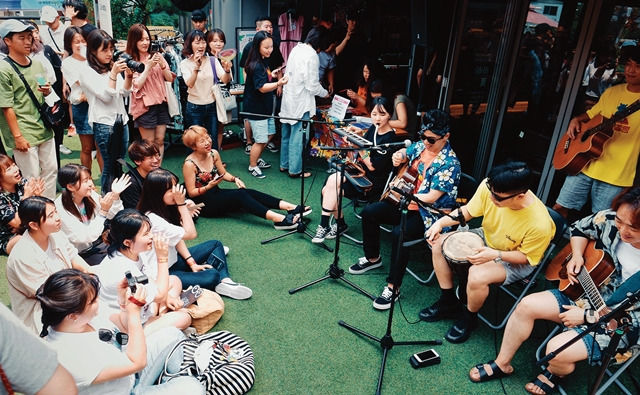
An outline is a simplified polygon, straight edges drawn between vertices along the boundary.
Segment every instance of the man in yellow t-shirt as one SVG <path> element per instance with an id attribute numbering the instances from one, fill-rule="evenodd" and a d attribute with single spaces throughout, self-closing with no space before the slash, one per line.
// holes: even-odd
<path id="1" fill-rule="evenodd" d="M 483 217 L 481 227 L 470 231 L 482 237 L 486 246 L 476 249 L 474 254 L 466 257 L 470 264 L 467 278 L 460 278 L 460 288 L 461 300 L 456 297 L 453 282 L 453 272 L 442 251 L 442 244 L 452 233 L 439 235 L 443 228 L 459 223 L 447 216 L 438 219 L 425 233 L 426 240 L 432 245 L 432 260 L 437 279 L 442 292 L 441 297 L 433 304 L 419 312 L 420 319 L 429 322 L 439 321 L 443 318 L 458 318 L 444 338 L 453 343 L 461 343 L 466 341 L 477 324 L 477 314 L 488 296 L 490 284 L 509 284 L 524 278 L 534 271 L 534 266 L 538 264 L 555 233 L 555 225 L 545 206 L 529 189 L 532 178 L 531 171 L 524 162 L 508 161 L 493 168 L 486 179 L 480 184 L 476 192 L 467 205 L 458 209 L 466 221 L 476 217 Z M 467 304 L 466 309 L 461 305 L 465 298 L 466 294 Z M 450 214 L 455 218 L 459 215 L 457 210 Z"/>
<path id="2" fill-rule="evenodd" d="M 588 197 L 591 197 L 593 213 L 609 209 L 613 199 L 627 187 L 633 186 L 640 149 L 640 112 L 636 112 L 617 122 L 613 128 L 613 134 L 604 145 L 602 155 L 588 163 L 579 174 L 567 177 L 553 208 L 566 218 L 570 209 L 580 210 L 586 202 Z M 625 109 L 640 98 L 640 47 L 634 45 L 624 47 L 621 54 L 620 61 L 625 66 L 624 75 L 627 83 L 611 87 L 604 92 L 596 105 L 586 112 L 572 119 L 567 130 L 569 137 L 573 139 L 586 130 L 581 130 L 581 123 L 585 122 L 598 115 L 608 118 Z"/>

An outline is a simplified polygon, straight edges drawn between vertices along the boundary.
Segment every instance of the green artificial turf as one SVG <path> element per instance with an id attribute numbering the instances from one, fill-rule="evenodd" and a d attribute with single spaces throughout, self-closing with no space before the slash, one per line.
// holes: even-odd
<path id="1" fill-rule="evenodd" d="M 228 330 L 244 338 L 252 346 L 256 364 L 256 379 L 252 394 L 371 394 L 375 392 L 382 358 L 382 347 L 374 341 L 353 333 L 337 324 L 342 320 L 379 338 L 385 335 L 389 313 L 374 310 L 370 299 L 340 280 L 327 279 L 291 295 L 289 290 L 324 276 L 334 260 L 335 255 L 312 243 L 307 235 L 296 233 L 263 245 L 260 241 L 284 234 L 274 228 L 270 222 L 241 212 L 225 218 L 211 219 L 202 218 L 197 221 L 198 238 L 190 244 L 217 238 L 232 249 L 227 259 L 231 277 L 253 289 L 254 296 L 245 302 L 225 298 L 225 313 L 213 330 Z M 412 277 L 406 274 L 392 324 L 392 336 L 395 341 L 443 340 L 443 344 L 436 346 L 413 345 L 405 346 L 397 345 L 388 351 L 382 390 L 386 394 L 442 393 L 524 394 L 523 385 L 541 371 L 535 364 L 534 351 L 552 326 L 538 323 L 531 338 L 523 346 L 513 362 L 514 375 L 501 381 L 476 384 L 469 381 L 468 372 L 474 365 L 495 358 L 503 331 L 493 331 L 482 323 L 465 344 L 455 345 L 444 341 L 444 335 L 452 323 L 451 319 L 435 323 L 416 322 L 419 311 L 436 300 L 440 292 L 435 280 L 422 286 Z M 247 173 L 248 157 L 241 148 L 222 151 L 222 157 L 231 173 L 242 178 L 248 187 L 275 195 L 291 202 L 299 202 L 301 179 L 292 179 L 278 171 L 279 155 L 265 151 L 263 158 L 272 164 L 265 179 L 254 179 Z M 313 158 L 308 165 L 314 176 L 305 180 L 304 196 L 307 204 L 313 207 L 308 230 L 313 234 L 320 218 L 320 191 L 326 177 L 326 161 Z M 346 274 L 346 278 L 376 296 L 382 291 L 389 266 L 390 234 L 381 232 L 383 267 L 358 276 Z M 588 385 L 597 373 L 597 369 L 581 362 L 576 373 L 562 384 L 569 393 L 586 393 Z M 409 363 L 410 355 L 428 348 L 434 348 L 441 356 L 442 364 L 414 370 Z M 342 237 L 338 265 L 345 270 L 363 254 L 361 247 Z M 167 150 L 163 166 L 181 176 L 181 164 L 188 151 L 181 145 L 174 145 Z M 415 247 L 409 267 L 427 277 L 431 267 L 427 248 Z M 506 298 L 493 292 L 483 311 L 492 317 Z M 345 215 L 350 228 L 349 233 L 361 239 L 361 225 L 349 207 Z M 74 150 L 73 155 L 63 156 L 63 163 L 79 162 L 78 138 L 65 138 L 65 144 Z M 0 281 L 0 300 L 9 305 L 6 278 Z M 554 286 L 539 278 L 535 291 Z M 6 257 L 0 257 L 0 270 L 5 273 Z M 99 173 L 94 165 L 94 180 L 98 181 Z M 326 241 L 332 248 L 336 241 Z M 606 393 L 619 393 L 616 388 Z"/>

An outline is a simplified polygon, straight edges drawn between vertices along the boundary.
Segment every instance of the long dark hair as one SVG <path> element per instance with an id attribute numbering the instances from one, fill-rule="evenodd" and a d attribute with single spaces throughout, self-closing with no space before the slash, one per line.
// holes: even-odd
<path id="1" fill-rule="evenodd" d="M 133 240 L 135 237 L 146 224 L 150 229 L 151 225 L 149 218 L 135 209 L 129 209 L 131 208 L 119 211 L 110 222 L 109 229 L 105 235 L 105 241 L 109 246 L 107 250 L 109 256 L 113 256 L 117 252 L 122 252 L 130 248 L 123 243 L 127 240 Z"/>
<path id="2" fill-rule="evenodd" d="M 115 49 L 115 40 L 107 33 L 103 30 L 99 29 L 95 29 L 86 37 L 87 45 L 87 61 L 90 67 L 100 74 L 103 74 L 110 71 L 113 65 L 113 59 L 107 64 L 101 63 L 96 56 L 96 52 L 102 48 L 108 46 Z"/>
<path id="3" fill-rule="evenodd" d="M 66 211 L 67 211 L 77 218 L 82 221 L 82 217 L 77 207 L 74 202 L 72 193 L 67 188 L 68 184 L 75 185 L 80 183 L 83 175 L 87 175 L 91 178 L 91 172 L 87 167 L 77 164 L 68 164 L 58 169 L 58 182 L 62 188 L 61 197 L 62 204 Z M 96 202 L 90 197 L 85 196 L 82 200 L 85 207 L 87 218 L 92 219 L 96 210 Z"/>
<path id="4" fill-rule="evenodd" d="M 21 221 L 21 222 L 17 230 L 17 234 L 21 234 L 30 229 L 29 227 L 29 223 L 34 222 L 41 224 L 46 218 L 46 211 L 47 205 L 51 205 L 55 208 L 55 205 L 53 201 L 45 197 L 39 196 L 32 196 L 22 200 L 18 209 L 18 215 Z"/>
<path id="5" fill-rule="evenodd" d="M 266 39 L 272 39 L 272 36 L 267 33 L 268 32 L 260 31 L 256 33 L 253 39 L 252 44 L 245 63 L 245 69 L 247 74 L 253 74 L 258 64 L 263 63 L 262 55 L 260 53 L 260 47 L 262 42 Z"/>
<path id="6" fill-rule="evenodd" d="M 69 56 L 73 55 L 72 45 L 75 37 L 77 35 L 83 36 L 83 40 L 84 38 L 83 33 L 81 29 L 79 27 L 75 26 L 70 26 L 65 30 L 64 35 L 64 50 L 68 52 Z"/>
<path id="7" fill-rule="evenodd" d="M 54 273 L 40 286 L 36 292 L 36 299 L 40 302 L 42 309 L 41 321 L 43 325 L 40 337 L 44 337 L 48 335 L 48 326 L 54 327 L 58 325 L 70 314 L 82 314 L 86 308 L 88 304 L 94 302 L 99 295 L 100 282 L 97 276 L 91 273 L 84 273 L 76 269 L 64 269 Z"/>
<path id="8" fill-rule="evenodd" d="M 163 199 L 166 192 L 171 189 L 174 184 L 178 184 L 178 177 L 169 171 L 164 169 L 153 169 L 147 176 L 144 181 L 141 196 L 137 208 L 142 213 L 151 212 L 163 218 L 172 224 L 180 226 L 181 224 L 179 211 L 175 205 L 167 206 Z"/>

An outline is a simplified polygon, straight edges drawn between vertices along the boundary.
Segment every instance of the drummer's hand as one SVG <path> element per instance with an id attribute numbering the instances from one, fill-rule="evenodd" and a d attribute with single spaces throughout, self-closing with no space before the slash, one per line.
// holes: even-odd
<path id="1" fill-rule="evenodd" d="M 442 232 L 442 228 L 438 221 L 435 221 L 429 228 L 425 233 L 425 238 L 427 242 L 431 245 L 433 245 L 437 240 L 440 236 L 441 230 Z"/>
<path id="2" fill-rule="evenodd" d="M 497 254 L 496 250 L 489 247 L 484 246 L 479 248 L 474 249 L 476 253 L 472 255 L 467 256 L 467 258 L 471 264 L 477 265 L 492 261 L 496 258 Z"/>

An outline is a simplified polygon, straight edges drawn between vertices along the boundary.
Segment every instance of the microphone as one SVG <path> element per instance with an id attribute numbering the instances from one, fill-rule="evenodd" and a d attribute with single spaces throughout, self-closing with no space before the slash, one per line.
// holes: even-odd
<path id="1" fill-rule="evenodd" d="M 371 148 L 381 148 L 398 147 L 405 148 L 409 147 L 412 143 L 411 140 L 407 139 L 402 142 L 398 142 L 392 143 L 381 144 L 377 146 Z"/>

